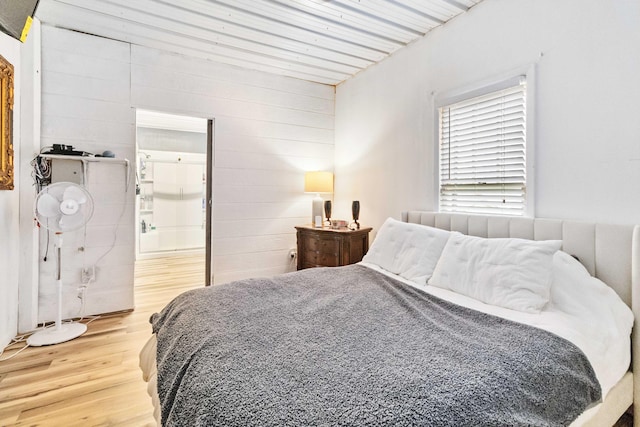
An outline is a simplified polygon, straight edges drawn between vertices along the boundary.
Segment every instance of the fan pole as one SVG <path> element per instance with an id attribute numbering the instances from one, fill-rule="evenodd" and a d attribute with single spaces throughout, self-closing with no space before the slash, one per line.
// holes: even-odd
<path id="1" fill-rule="evenodd" d="M 83 334 L 87 329 L 85 324 L 75 322 L 62 325 L 62 294 L 63 287 L 61 275 L 61 249 L 63 241 L 61 232 L 56 232 L 57 273 L 56 277 L 57 291 L 57 315 L 55 321 L 55 327 L 46 328 L 35 333 L 30 336 L 27 341 L 28 345 L 33 346 L 40 346 L 56 344 L 71 340 Z"/>
<path id="2" fill-rule="evenodd" d="M 61 275 L 61 249 L 63 242 L 62 233 L 56 233 L 56 241 L 57 263 L 57 273 L 56 277 L 57 291 L 57 314 L 55 322 L 55 331 L 62 331 L 62 288 L 63 290 Z"/>

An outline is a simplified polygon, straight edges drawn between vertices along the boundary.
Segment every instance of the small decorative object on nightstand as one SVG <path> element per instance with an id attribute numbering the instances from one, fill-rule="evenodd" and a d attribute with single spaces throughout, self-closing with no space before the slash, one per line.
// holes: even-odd
<path id="1" fill-rule="evenodd" d="M 359 217 L 360 209 L 360 202 L 358 201 L 353 201 L 352 204 L 352 215 L 353 221 L 349 226 L 350 229 L 356 230 L 360 229 L 360 225 L 358 221 Z"/>
<path id="2" fill-rule="evenodd" d="M 369 233 L 373 228 L 362 228 L 358 230 L 321 228 L 316 228 L 312 226 L 296 226 L 297 234 L 297 250 L 298 256 L 297 269 L 316 267 L 331 267 L 342 266 L 356 263 L 362 260 L 369 247 Z"/>
<path id="3" fill-rule="evenodd" d="M 331 218 L 332 204 L 331 200 L 327 200 L 325 201 L 324 202 L 324 210 L 326 219 L 324 225 L 331 225 Z"/>

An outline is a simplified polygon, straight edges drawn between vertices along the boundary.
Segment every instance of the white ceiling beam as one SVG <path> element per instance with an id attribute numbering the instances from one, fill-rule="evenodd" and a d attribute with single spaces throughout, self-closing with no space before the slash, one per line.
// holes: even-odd
<path id="1" fill-rule="evenodd" d="M 386 25 L 397 28 L 403 28 L 409 38 L 406 42 L 409 42 L 417 36 L 421 36 L 434 27 L 443 23 L 441 20 L 415 9 L 410 8 L 403 4 L 392 0 L 369 0 L 365 2 L 360 2 L 353 0 L 335 0 L 327 4 L 327 7 L 337 8 L 352 15 L 357 14 L 367 17 L 377 26 Z M 310 0 L 317 3 L 323 0 Z"/>
<path id="2" fill-rule="evenodd" d="M 230 49 L 197 40 L 181 38 L 162 30 L 143 28 L 138 25 L 122 21 L 114 26 L 112 16 L 100 16 L 93 12 L 67 5 L 47 3 L 35 14 L 45 22 L 69 22 L 69 18 L 73 15 L 73 25 L 68 26 L 58 25 L 64 28 L 68 28 L 113 39 L 158 49 L 212 60 L 223 63 L 302 79 L 327 84 L 334 84 L 349 77 L 349 74 L 328 71 L 284 61 L 278 61 L 271 58 Z"/>
<path id="3" fill-rule="evenodd" d="M 427 22 L 407 16 L 402 16 L 402 11 L 389 9 L 385 12 L 370 5 L 372 0 L 368 0 L 364 3 L 357 3 L 341 0 L 333 0 L 329 2 L 322 0 L 268 0 L 274 3 L 288 7 L 316 17 L 332 24 L 354 29 L 364 34 L 378 38 L 382 37 L 400 45 L 404 46 L 416 37 L 425 34 L 425 28 L 431 28 L 438 24 L 434 22 Z"/>
<path id="4" fill-rule="evenodd" d="M 342 61 L 337 56 L 321 58 L 307 53 L 293 51 L 282 47 L 272 46 L 265 42 L 252 41 L 250 38 L 231 37 L 229 35 L 206 28 L 207 23 L 197 16 L 174 16 L 175 11 L 168 9 L 163 9 L 161 5 L 155 4 L 156 9 L 160 5 L 160 10 L 148 9 L 153 2 L 138 0 L 133 7 L 121 3 L 101 0 L 64 0 L 60 2 L 113 17 L 116 20 L 139 25 L 152 30 L 169 32 L 179 37 L 184 37 L 191 40 L 208 42 L 221 49 L 226 48 L 286 61 L 293 63 L 298 63 L 345 74 L 354 74 L 360 67 L 370 65 L 371 63 L 350 64 Z M 144 8 L 154 11 L 148 13 Z M 189 19 L 188 23 L 181 19 Z"/>
<path id="5" fill-rule="evenodd" d="M 183 0 L 178 3 L 171 0 L 153 0 L 154 3 L 169 4 L 176 8 L 195 13 L 219 23 L 227 30 L 229 25 L 234 25 L 239 28 L 252 30 L 255 32 L 301 43 L 312 47 L 324 49 L 333 52 L 337 52 L 367 61 L 377 61 L 387 55 L 388 51 L 368 45 L 359 44 L 352 40 L 344 40 L 326 35 L 324 31 L 316 31 L 292 21 L 279 21 L 257 14 L 253 11 L 240 8 L 233 2 L 233 6 L 227 6 L 223 4 L 216 4 L 206 0 Z"/>
<path id="6" fill-rule="evenodd" d="M 412 0 L 386 0 L 395 3 L 413 13 L 420 14 L 418 15 L 432 17 L 437 20 L 441 24 L 447 21 L 458 14 L 467 10 L 468 10 L 468 7 L 462 4 L 453 4 L 445 0 L 432 0 L 428 1 Z"/>
<path id="7" fill-rule="evenodd" d="M 213 3 L 224 5 L 245 13 L 249 13 L 270 21 L 305 29 L 356 45 L 367 46 L 389 54 L 405 44 L 402 40 L 391 39 L 382 34 L 376 34 L 375 29 L 358 29 L 332 20 L 328 18 L 317 16 L 300 9 L 293 7 L 294 3 L 290 0 L 283 2 L 272 0 L 208 0 Z"/>
<path id="8" fill-rule="evenodd" d="M 52 25 L 162 50 L 190 55 L 232 65 L 328 84 L 338 84 L 427 33 L 432 29 L 474 6 L 482 0 L 40 0 L 37 16 L 46 25 Z"/>

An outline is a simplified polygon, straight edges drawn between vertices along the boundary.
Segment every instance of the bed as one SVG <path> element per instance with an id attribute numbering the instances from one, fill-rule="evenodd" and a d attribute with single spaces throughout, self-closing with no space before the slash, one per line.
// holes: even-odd
<path id="1" fill-rule="evenodd" d="M 271 278 L 258 278 L 187 292 L 152 317 L 154 332 L 141 353 L 140 363 L 159 425 L 171 426 L 192 425 L 541 425 L 612 426 L 638 398 L 630 368 L 632 341 L 629 336 L 640 302 L 632 290 L 640 285 L 640 227 L 544 219 L 513 218 L 411 211 L 402 214 L 402 221 L 387 219 L 362 262 L 353 266 L 304 270 Z"/>

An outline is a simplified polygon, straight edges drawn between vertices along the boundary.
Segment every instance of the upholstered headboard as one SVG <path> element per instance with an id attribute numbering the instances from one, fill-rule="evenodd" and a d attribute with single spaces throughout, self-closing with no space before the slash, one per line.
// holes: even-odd
<path id="1" fill-rule="evenodd" d="M 613 288 L 628 306 L 632 305 L 631 282 L 632 284 L 633 245 L 634 225 L 611 225 L 550 219 L 514 218 L 499 216 L 489 216 L 439 213 L 418 211 L 403 212 L 402 220 L 406 222 L 421 224 L 474 236 L 494 238 L 501 237 L 511 237 L 535 240 L 563 240 L 563 251 L 577 257 L 590 273 Z M 635 259 L 636 265 L 640 267 L 640 252 L 636 251 Z"/>
<path id="2" fill-rule="evenodd" d="M 552 219 L 515 218 L 496 216 L 439 213 L 423 211 L 402 212 L 402 221 L 421 224 L 474 236 L 491 238 L 508 237 L 536 240 L 563 240 L 563 251 L 577 257 L 592 275 L 600 279 L 614 289 L 625 303 L 631 307 L 636 319 L 640 319 L 640 225 L 613 225 Z M 640 373 L 640 328 L 634 326 L 632 334 L 632 352 L 635 356 L 632 362 L 632 370 Z M 634 378 L 634 409 L 636 414 L 640 414 L 640 379 Z"/>

